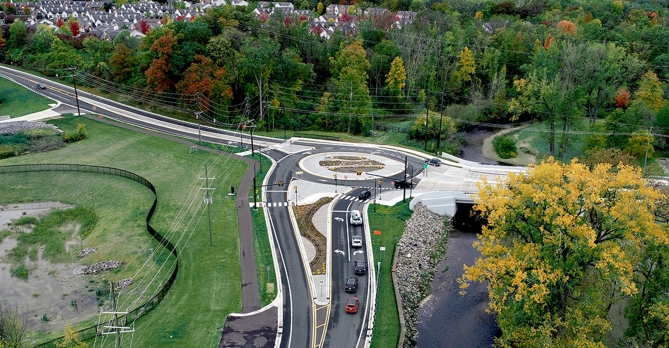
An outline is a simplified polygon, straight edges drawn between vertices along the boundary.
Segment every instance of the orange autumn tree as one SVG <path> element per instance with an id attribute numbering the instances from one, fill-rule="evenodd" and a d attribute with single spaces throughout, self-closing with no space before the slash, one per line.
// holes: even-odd
<path id="1" fill-rule="evenodd" d="M 183 79 L 177 84 L 176 88 L 179 93 L 189 95 L 194 97 L 198 92 L 211 100 L 222 102 L 228 101 L 232 99 L 232 89 L 229 83 L 230 78 L 226 70 L 215 65 L 210 58 L 200 55 L 196 55 L 194 63 L 185 71 Z M 202 100 L 206 104 L 209 100 Z M 205 104 L 205 109 L 209 106 Z"/>
<path id="2" fill-rule="evenodd" d="M 473 266 L 467 266 L 459 281 L 464 293 L 471 282 L 487 282 L 490 309 L 495 313 L 503 335 L 497 342 L 500 346 L 535 347 L 603 347 L 602 339 L 612 327 L 607 315 L 611 304 L 622 297 L 632 295 L 639 291 L 634 280 L 634 269 L 644 257 L 642 251 L 648 245 L 667 245 L 669 241 L 667 233 L 654 217 L 664 195 L 649 185 L 642 177 L 639 169 L 619 164 L 614 172 L 609 164 L 597 164 L 592 168 L 576 161 L 564 165 L 551 158 L 538 165 L 530 166 L 526 174 L 510 174 L 505 183 L 496 185 L 485 182 L 479 185 L 479 195 L 475 209 L 486 222 L 474 246 L 482 253 Z"/>
<path id="3" fill-rule="evenodd" d="M 575 24 L 571 22 L 566 20 L 561 20 L 557 25 L 558 30 L 571 36 L 573 36 L 576 32 L 576 28 Z"/>
<path id="4" fill-rule="evenodd" d="M 167 30 L 165 35 L 162 36 L 154 41 L 150 48 L 156 58 L 154 58 L 151 65 L 145 73 L 149 87 L 159 92 L 167 92 L 174 84 L 169 74 L 170 66 L 169 62 L 170 58 L 174 52 L 174 47 L 177 42 L 172 30 Z"/>

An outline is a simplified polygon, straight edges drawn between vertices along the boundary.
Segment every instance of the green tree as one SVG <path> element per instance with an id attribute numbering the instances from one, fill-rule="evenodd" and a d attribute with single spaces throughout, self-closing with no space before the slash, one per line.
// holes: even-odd
<path id="1" fill-rule="evenodd" d="M 111 73 L 114 80 L 120 83 L 123 83 L 127 81 L 131 78 L 136 62 L 135 58 L 133 55 L 133 51 L 124 44 L 123 43 L 116 45 L 114 52 L 110 58 L 109 63 L 111 67 L 112 71 Z"/>
<path id="2" fill-rule="evenodd" d="M 390 70 L 387 76 L 386 82 L 392 94 L 401 99 L 403 93 L 403 89 L 406 84 L 406 74 L 403 62 L 400 57 L 396 57 L 391 64 Z"/>
<path id="3" fill-rule="evenodd" d="M 356 122 L 362 129 L 362 123 L 358 117 L 368 114 L 371 108 L 371 100 L 367 83 L 369 70 L 371 65 L 367 59 L 366 52 L 360 42 L 355 42 L 343 48 L 337 55 L 336 59 L 333 60 L 333 76 L 337 76 L 336 85 L 337 94 L 340 104 L 340 113 L 347 113 L 349 117 L 347 132 L 351 134 L 351 123 L 354 115 L 356 115 Z"/>
<path id="4" fill-rule="evenodd" d="M 469 48 L 465 47 L 460 53 L 456 71 L 455 75 L 459 82 L 470 82 L 475 72 L 475 63 L 473 55 Z"/>
<path id="5" fill-rule="evenodd" d="M 25 23 L 21 21 L 16 21 L 9 26 L 9 36 L 8 45 L 7 45 L 9 49 L 18 49 L 23 47 L 27 41 L 27 29 Z"/>
<path id="6" fill-rule="evenodd" d="M 612 173 L 610 164 L 597 164 L 592 170 L 575 160 L 568 164 L 561 164 L 551 159 L 535 166 L 531 166 L 526 174 L 511 174 L 503 184 L 495 185 L 485 182 L 480 187 L 475 209 L 485 221 L 482 232 L 474 245 L 482 253 L 473 266 L 465 266 L 465 273 L 459 280 L 464 291 L 471 282 L 487 282 L 491 309 L 497 314 L 497 321 L 504 335 L 497 342 L 504 346 L 541 347 L 547 346 L 568 347 L 603 347 L 602 338 L 611 328 L 607 313 L 612 303 L 622 296 L 635 294 L 638 290 L 634 282 L 634 268 L 643 258 L 638 251 L 651 242 L 666 245 L 669 237 L 665 229 L 656 222 L 654 214 L 658 211 L 657 202 L 665 196 L 648 185 L 637 168 L 621 165 Z"/>
<path id="7" fill-rule="evenodd" d="M 636 100 L 644 103 L 649 108 L 656 112 L 666 104 L 666 100 L 663 98 L 664 92 L 662 88 L 662 84 L 655 73 L 649 70 L 642 78 L 639 84 L 639 88 L 636 94 Z"/>
<path id="8" fill-rule="evenodd" d="M 247 84 L 247 93 L 253 93 L 264 99 L 263 93 L 267 93 L 267 80 L 271 77 L 279 57 L 280 46 L 277 41 L 269 37 L 264 36 L 257 38 L 247 36 L 243 42 L 243 57 L 241 61 L 244 75 L 250 77 L 251 84 Z M 262 99 L 261 101 L 261 115 L 260 120 L 264 121 L 263 109 Z"/>

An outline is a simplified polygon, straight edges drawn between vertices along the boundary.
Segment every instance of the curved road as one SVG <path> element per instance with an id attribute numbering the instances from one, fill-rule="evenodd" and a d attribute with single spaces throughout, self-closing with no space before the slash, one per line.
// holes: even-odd
<path id="1" fill-rule="evenodd" d="M 340 199 L 334 206 L 333 218 L 340 217 L 343 223 L 333 219 L 331 258 L 332 262 L 330 274 L 331 282 L 330 316 L 327 320 L 327 333 L 321 347 L 358 347 L 363 345 L 369 314 L 369 261 L 366 254 L 367 236 L 362 226 L 352 227 L 348 222 L 350 210 L 363 210 L 363 203 Z M 307 273 L 308 264 L 301 254 L 297 241 L 296 232 L 287 206 L 269 209 L 269 224 L 277 250 L 278 265 L 283 289 L 283 324 L 280 323 L 281 347 L 308 347 L 313 344 L 314 320 L 314 296 Z M 88 111 L 139 127 L 191 139 L 198 140 L 198 124 L 172 119 L 79 91 L 79 105 L 82 111 Z M 74 89 L 55 82 L 0 66 L 0 75 L 11 78 L 29 88 L 39 82 L 48 88 L 35 91 L 53 99 L 76 108 Z M 268 179 L 268 183 L 290 182 L 299 169 L 298 163 L 306 154 L 289 155 L 278 150 L 269 150 L 264 152 L 278 163 Z M 368 263 L 368 273 L 358 277 L 359 287 L 355 295 L 360 299 L 360 309 L 356 315 L 346 314 L 344 304 L 349 295 L 343 291 L 343 285 L 347 277 L 353 274 L 353 263 L 354 259 L 365 259 Z M 250 135 L 203 126 L 201 139 L 207 142 L 246 147 L 250 146 Z M 302 142 L 297 144 L 317 147 L 312 153 L 339 151 L 368 152 L 403 162 L 406 156 L 395 151 L 347 145 L 315 144 Z M 267 203 L 287 203 L 289 185 L 268 187 L 265 191 Z M 283 143 L 277 139 L 254 136 L 257 149 Z M 323 178 L 306 173 L 299 179 L 320 183 L 335 184 L 334 178 Z M 350 238 L 352 234 L 363 236 L 363 246 L 357 254 L 350 247 Z M 409 156 L 409 164 L 417 176 L 424 160 Z M 376 180 L 355 181 L 361 187 L 373 187 Z M 393 176 L 393 180 L 403 180 L 404 173 Z M 348 195 L 356 196 L 359 190 L 355 190 Z M 344 250 L 343 255 L 333 250 Z"/>

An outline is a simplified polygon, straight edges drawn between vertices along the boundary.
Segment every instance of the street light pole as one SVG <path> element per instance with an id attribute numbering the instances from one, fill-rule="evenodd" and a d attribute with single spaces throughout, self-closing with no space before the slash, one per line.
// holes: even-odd
<path id="1" fill-rule="evenodd" d="M 253 130 L 254 126 L 253 125 L 250 129 L 251 143 L 252 158 L 254 156 L 254 152 L 253 137 Z"/>
<path id="2" fill-rule="evenodd" d="M 405 203 L 406 199 L 406 194 L 407 176 L 407 164 L 408 156 L 405 156 L 405 161 L 404 165 L 405 167 L 404 176 L 403 199 L 403 203 Z M 410 180 L 409 182 L 411 182 Z"/>
<path id="3" fill-rule="evenodd" d="M 377 200 L 376 193 L 376 183 L 373 182 L 374 190 L 375 190 L 374 195 L 374 202 L 373 204 L 374 212 L 376 212 L 376 198 Z"/>

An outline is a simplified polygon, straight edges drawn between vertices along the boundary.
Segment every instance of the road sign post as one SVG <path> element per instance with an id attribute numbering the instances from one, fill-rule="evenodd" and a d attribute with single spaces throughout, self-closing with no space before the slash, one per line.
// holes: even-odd
<path id="1" fill-rule="evenodd" d="M 344 187 L 346 187 L 347 174 L 346 176 L 345 174 L 344 178 L 345 182 L 344 183 Z"/>
<path id="2" fill-rule="evenodd" d="M 335 193 L 337 193 L 337 174 L 332 175 L 334 176 L 335 186 Z"/>

